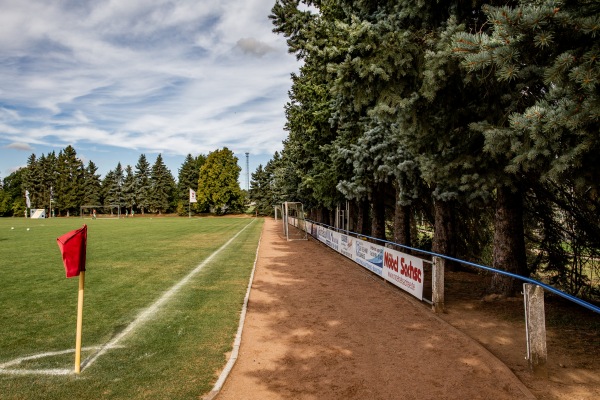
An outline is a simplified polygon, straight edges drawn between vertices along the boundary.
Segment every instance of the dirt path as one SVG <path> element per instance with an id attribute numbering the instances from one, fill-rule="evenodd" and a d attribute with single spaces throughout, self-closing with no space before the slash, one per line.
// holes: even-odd
<path id="1" fill-rule="evenodd" d="M 217 399 L 407 399 L 525 399 L 534 397 L 506 366 L 476 342 L 433 315 L 429 310 L 340 255 L 325 249 L 314 240 L 288 242 L 282 238 L 279 225 L 271 220 L 266 220 L 238 358 Z"/>

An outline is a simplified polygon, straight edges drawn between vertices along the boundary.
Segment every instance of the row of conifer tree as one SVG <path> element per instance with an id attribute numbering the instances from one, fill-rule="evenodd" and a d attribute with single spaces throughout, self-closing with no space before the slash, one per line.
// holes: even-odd
<path id="1" fill-rule="evenodd" d="M 286 110 L 288 135 L 283 150 L 253 175 L 256 200 L 262 209 L 281 200 L 302 201 L 314 219 L 333 224 L 336 210 L 349 202 L 351 230 L 408 245 L 427 246 L 439 253 L 479 262 L 525 276 L 535 274 L 578 295 L 598 295 L 600 268 L 600 3 L 594 0 L 376 1 L 351 0 L 323 1 L 277 0 L 271 14 L 275 32 L 286 37 L 290 52 L 303 62 L 300 72 L 292 76 L 292 88 Z M 519 281 L 496 275 L 490 289 L 511 295 L 521 290 Z M 422 234 L 423 229 L 434 232 L 430 244 Z"/>
<path id="2" fill-rule="evenodd" d="M 47 216 L 68 216 L 79 215 L 82 206 L 96 206 L 98 213 L 117 213 L 116 205 L 120 206 L 121 213 L 154 214 L 171 213 L 188 214 L 190 188 L 197 193 L 198 202 L 191 205 L 193 212 L 225 212 L 238 211 L 243 207 L 244 195 L 238 184 L 240 168 L 237 164 L 237 157 L 227 148 L 220 149 L 205 155 L 193 156 L 189 153 L 179 169 L 177 182 L 165 164 L 161 154 L 157 155 L 155 162 L 151 165 L 144 153 L 140 155 L 136 164 L 123 167 L 120 162 L 102 178 L 97 167 L 91 159 L 85 166 L 73 146 L 69 145 L 57 153 L 52 152 L 38 156 L 32 154 L 27 161 L 27 166 L 5 177 L 0 188 L 0 216 L 25 216 L 27 192 L 31 208 L 47 209 Z M 219 174 L 212 173 L 219 168 Z"/>

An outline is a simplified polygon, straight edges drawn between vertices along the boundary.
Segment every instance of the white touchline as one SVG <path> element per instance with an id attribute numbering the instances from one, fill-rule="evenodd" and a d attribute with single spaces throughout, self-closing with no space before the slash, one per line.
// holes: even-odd
<path id="1" fill-rule="evenodd" d="M 187 275 L 167 291 L 154 303 L 138 315 L 127 327 L 111 340 L 103 345 L 86 348 L 87 349 L 98 349 L 97 353 L 82 362 L 82 372 L 93 364 L 99 357 L 103 355 L 109 350 L 120 346 L 118 344 L 122 339 L 157 313 L 158 309 L 165 303 L 199 272 L 244 231 L 248 227 L 255 221 L 254 219 L 244 227 L 224 244 L 210 255 L 206 259 Z M 5 368 L 16 365 L 23 361 L 74 352 L 74 349 L 61 351 L 49 352 L 20 358 L 15 360 L 0 364 L 0 374 L 9 374 L 20 375 L 33 374 L 56 375 L 65 375 L 73 373 L 73 370 L 62 369 L 28 370 L 13 370 Z"/>
<path id="2" fill-rule="evenodd" d="M 74 353 L 76 349 L 68 349 L 68 350 L 45 352 L 34 355 L 22 357 L 0 364 L 0 373 L 15 375 L 29 375 L 33 374 L 44 375 L 65 375 L 72 374 L 74 370 L 64 369 L 38 369 L 34 370 L 16 369 L 5 369 L 8 368 L 13 367 L 27 361 L 66 354 Z M 101 346 L 94 346 L 90 347 L 82 348 L 83 351 L 100 350 Z"/>
<path id="3" fill-rule="evenodd" d="M 243 228 L 218 249 L 214 252 L 186 276 L 165 293 L 153 304 L 145 310 L 140 313 L 124 330 L 107 343 L 91 358 L 83 362 L 82 371 L 83 371 L 93 364 L 101 355 L 115 346 L 127 335 L 134 330 L 137 326 L 142 324 L 152 317 L 162 305 L 168 301 L 173 295 L 206 265 L 218 254 L 224 249 L 244 231 L 254 220 L 253 220 Z"/>

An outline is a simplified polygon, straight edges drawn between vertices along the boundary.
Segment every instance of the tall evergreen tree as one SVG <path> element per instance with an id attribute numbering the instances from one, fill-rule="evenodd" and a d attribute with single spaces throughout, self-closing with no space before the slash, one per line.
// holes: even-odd
<path id="1" fill-rule="evenodd" d="M 122 207 L 124 206 L 123 196 L 123 192 L 124 172 L 122 166 L 119 161 L 114 171 L 116 184 L 115 189 L 115 196 L 116 204 Z"/>
<path id="2" fill-rule="evenodd" d="M 178 186 L 178 199 L 185 204 L 189 199 L 189 189 L 197 191 L 198 186 L 199 168 L 197 159 L 190 154 L 188 154 L 179 170 L 177 188 Z"/>
<path id="3" fill-rule="evenodd" d="M 155 162 L 152 167 L 151 177 L 150 180 L 151 184 L 150 209 L 160 214 L 169 210 L 172 202 L 176 186 L 175 181 L 171 173 L 165 165 L 161 154 L 158 154 Z"/>
<path id="4" fill-rule="evenodd" d="M 582 230 L 599 231 L 585 222 L 591 210 L 572 206 L 578 203 L 591 205 L 597 212 L 598 200 L 598 169 L 591 166 L 598 164 L 599 141 L 597 141 L 600 70 L 598 62 L 600 50 L 596 36 L 599 28 L 600 8 L 596 3 L 583 0 L 569 2 L 547 0 L 535 2 L 523 1 L 497 7 L 487 6 L 482 9 L 487 20 L 477 34 L 459 33 L 454 34 L 455 53 L 461 58 L 464 69 L 470 72 L 469 78 L 485 86 L 497 110 L 471 126 L 473 131 L 483 133 L 485 140 L 484 149 L 488 156 L 496 161 L 501 168 L 497 178 L 497 205 L 494 252 L 494 267 L 509 268 L 513 272 L 522 273 L 525 256 L 524 225 L 525 201 L 529 192 L 535 192 L 537 208 L 549 209 L 549 205 L 540 204 L 539 198 L 556 202 L 553 207 L 560 207 L 561 192 L 569 194 L 571 204 L 560 217 L 561 221 L 573 210 L 583 211 L 576 220 L 581 221 Z M 506 293 L 517 292 L 515 280 L 500 276 L 494 276 L 494 289 Z M 540 244 L 553 253 L 563 246 L 556 243 L 546 248 L 547 239 Z M 543 226 L 549 227 L 547 217 L 539 215 Z M 564 182 L 571 183 L 570 187 L 562 188 Z M 559 235 L 549 235 L 560 242 Z"/>
<path id="5" fill-rule="evenodd" d="M 82 199 L 84 170 L 83 163 L 77 157 L 75 149 L 70 145 L 60 151 L 57 160 L 57 168 L 56 185 L 53 189 L 54 201 L 54 206 L 63 211 L 69 216 L 71 212 L 78 212 Z"/>
<path id="6" fill-rule="evenodd" d="M 151 171 L 150 170 L 150 165 L 147 160 L 145 155 L 141 154 L 135 167 L 136 189 L 136 200 L 138 208 L 142 214 L 149 209 L 151 193 L 152 188 L 150 178 Z"/>
<path id="7" fill-rule="evenodd" d="M 119 161 L 114 170 L 110 170 L 106 175 L 103 181 L 103 198 L 104 206 L 109 207 L 111 215 L 114 211 L 116 206 L 124 207 L 124 204 L 122 190 L 124 177 L 121 163 Z"/>
<path id="8" fill-rule="evenodd" d="M 132 166 L 128 164 L 125 170 L 125 175 L 123 183 L 122 191 L 124 204 L 130 214 L 133 210 L 136 204 L 136 181 Z"/>
<path id="9" fill-rule="evenodd" d="M 336 27 L 331 19 L 337 13 L 334 3 L 319 4 L 320 14 L 298 9 L 298 1 L 277 1 L 270 16 L 275 26 L 274 32 L 283 34 L 287 39 L 289 48 L 303 63 L 299 74 L 292 74 L 292 88 L 290 92 L 290 101 L 286 106 L 286 130 L 290 133 L 285 141 L 275 179 L 283 185 L 280 189 L 284 201 L 302 201 L 306 207 L 317 211 L 318 215 L 317 219 L 325 219 L 331 223 L 332 211 L 344 198 L 336 187 L 339 180 L 348 169 L 346 162 L 338 163 L 332 157 L 332 145 L 338 134 L 338 125 L 332 117 L 337 110 L 330 90 L 333 80 L 328 63 L 339 59 L 342 53 L 337 49 Z"/>
<path id="10" fill-rule="evenodd" d="M 97 206 L 101 204 L 102 186 L 100 176 L 101 175 L 96 173 L 98 169 L 94 162 L 90 160 L 87 165 L 84 172 L 84 178 L 82 200 L 82 205 Z"/>
<path id="11" fill-rule="evenodd" d="M 47 209 L 51 216 L 55 194 L 55 189 L 57 185 L 58 177 L 58 159 L 54 151 L 45 156 L 43 155 L 39 158 L 39 168 L 42 175 L 40 192 L 41 198 L 41 206 Z"/>
<path id="12" fill-rule="evenodd" d="M 109 170 L 102 181 L 103 206 L 113 214 L 113 210 L 112 206 L 118 204 L 119 184 L 114 170 Z"/>
<path id="13" fill-rule="evenodd" d="M 273 206 L 271 182 L 271 177 L 268 172 L 263 169 L 262 163 L 257 167 L 256 171 L 251 174 L 250 188 L 249 193 L 249 199 L 254 205 L 256 212 L 261 215 L 272 215 L 273 211 Z"/>
<path id="14" fill-rule="evenodd" d="M 37 208 L 38 204 L 42 204 L 41 194 L 43 185 L 42 183 L 43 177 L 39 162 L 35 154 L 31 154 L 28 158 L 27 165 L 23 173 L 23 191 L 29 191 L 31 204 L 32 208 Z"/>

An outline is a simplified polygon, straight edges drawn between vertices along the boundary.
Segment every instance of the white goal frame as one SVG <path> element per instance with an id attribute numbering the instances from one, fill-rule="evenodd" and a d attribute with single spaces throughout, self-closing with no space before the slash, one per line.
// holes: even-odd
<path id="1" fill-rule="evenodd" d="M 80 214 L 81 218 L 85 218 L 84 210 L 96 209 L 97 210 L 102 210 L 104 211 L 108 209 L 110 210 L 110 214 L 103 214 L 103 218 L 115 218 L 120 219 L 121 215 L 121 206 L 118 204 L 109 204 L 107 205 L 86 205 L 80 206 Z M 118 213 L 113 215 L 112 210 L 116 208 Z"/>
<path id="2" fill-rule="evenodd" d="M 304 210 L 302 202 L 284 202 L 282 205 L 282 216 L 284 235 L 288 241 L 297 240 L 308 240 Z"/>

